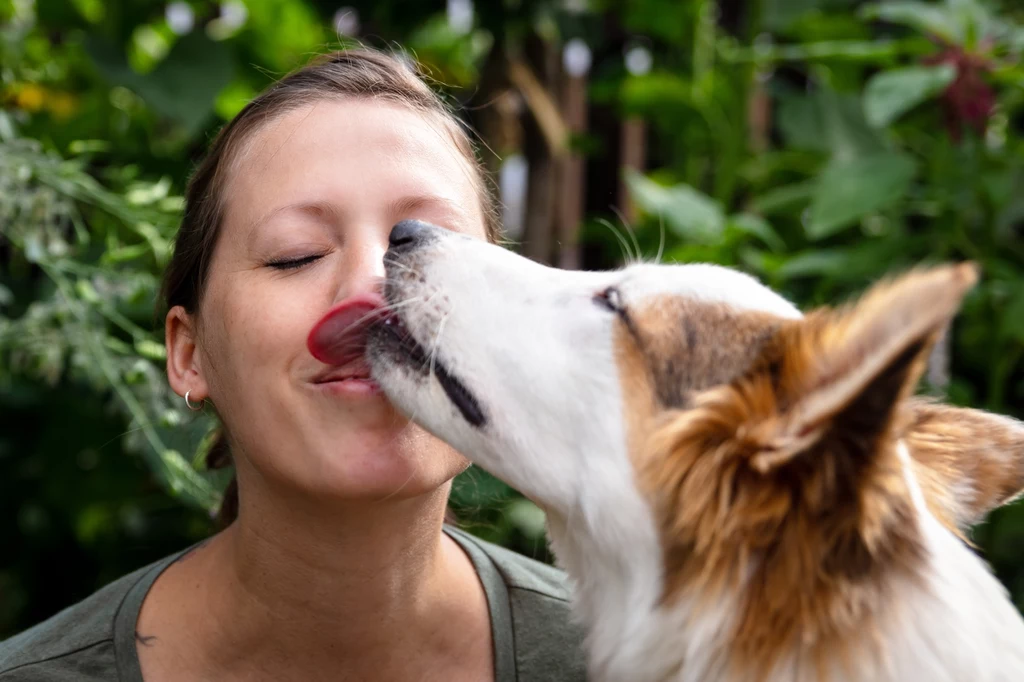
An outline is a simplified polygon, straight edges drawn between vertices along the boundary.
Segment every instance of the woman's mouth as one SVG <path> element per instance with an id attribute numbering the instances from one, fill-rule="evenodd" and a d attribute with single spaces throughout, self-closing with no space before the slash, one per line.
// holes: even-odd
<path id="1" fill-rule="evenodd" d="M 377 395 L 381 393 L 380 387 L 373 379 L 366 361 L 361 356 L 341 366 L 329 367 L 313 378 L 311 382 L 317 389 L 328 394 L 352 397 L 363 397 Z"/>
<path id="2" fill-rule="evenodd" d="M 368 330 L 372 325 L 384 319 L 388 312 L 383 298 L 372 294 L 349 298 L 332 308 L 312 329 L 307 340 L 307 346 L 312 355 L 329 366 L 312 379 L 312 383 L 318 390 L 334 395 L 349 397 L 368 397 L 382 394 L 379 385 L 373 380 L 365 356 Z"/>
<path id="3" fill-rule="evenodd" d="M 307 337 L 307 348 L 314 357 L 324 363 L 339 368 L 363 358 L 366 349 L 367 331 L 371 325 L 386 318 L 388 314 L 388 308 L 383 298 L 376 294 L 367 294 L 346 299 L 327 312 L 314 326 Z"/>

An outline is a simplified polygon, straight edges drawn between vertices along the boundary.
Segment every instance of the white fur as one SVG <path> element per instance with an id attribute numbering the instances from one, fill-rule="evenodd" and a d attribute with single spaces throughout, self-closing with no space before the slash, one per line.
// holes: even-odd
<path id="1" fill-rule="evenodd" d="M 924 586 L 909 585 L 899 593 L 905 596 L 894 607 L 894 614 L 885 638 L 893 655 L 891 680 L 926 680 L 938 682 L 1005 682 L 1024 680 L 1024 622 L 1007 597 L 1006 591 L 983 563 L 930 513 L 916 478 L 906 445 L 900 442 L 898 451 L 906 481 L 911 493 L 929 557 Z"/>
<path id="2" fill-rule="evenodd" d="M 793 305 L 746 275 L 711 265 L 662 266 L 640 265 L 617 272 L 593 273 L 559 271 L 537 265 L 500 248 L 443 231 L 428 243 L 388 266 L 390 293 L 402 301 L 401 314 L 408 329 L 479 400 L 488 422 L 480 428 L 468 424 L 435 381 L 389 360 L 387 354 L 371 355 L 374 376 L 398 407 L 489 471 L 530 496 L 547 511 L 553 550 L 573 581 L 574 611 L 588 630 L 591 679 L 602 681 L 727 681 L 721 659 L 739 604 L 723 600 L 712 613 L 701 611 L 699 618 L 685 599 L 668 611 L 658 605 L 664 586 L 663 557 L 652 511 L 636 485 L 626 442 L 625 410 L 613 343 L 614 314 L 594 302 L 595 295 L 614 284 L 628 306 L 653 295 L 674 294 L 792 318 L 801 315 Z M 918 488 L 915 499 L 930 554 L 926 591 L 908 584 L 893 607 L 882 636 L 893 654 L 889 671 L 857 671 L 856 677 L 835 680 L 963 680 L 995 682 L 1024 679 L 1024 624 L 985 565 L 928 514 Z M 790 655 L 773 671 L 757 671 L 758 679 L 774 682 L 814 679 L 805 663 Z M 907 466 L 908 482 L 916 485 Z"/>
<path id="3" fill-rule="evenodd" d="M 684 297 L 694 301 L 710 303 L 725 303 L 739 311 L 752 311 L 768 313 L 789 319 L 802 317 L 801 313 L 797 307 L 747 274 L 720 266 L 708 264 L 666 265 L 643 264 L 626 269 L 623 289 L 628 299 L 641 300 L 648 297 L 668 294 Z"/>

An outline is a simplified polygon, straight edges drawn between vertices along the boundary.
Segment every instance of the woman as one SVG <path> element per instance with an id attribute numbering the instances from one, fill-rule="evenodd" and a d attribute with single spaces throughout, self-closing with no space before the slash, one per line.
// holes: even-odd
<path id="1" fill-rule="evenodd" d="M 332 54 L 288 76 L 255 99 L 221 132 L 187 189 L 185 216 L 165 282 L 167 366 L 171 386 L 194 410 L 216 405 L 237 476 L 225 504 L 226 528 L 201 545 L 127 576 L 52 619 L 0 645 L 0 681 L 27 680 L 368 680 L 511 681 L 584 679 L 579 630 L 570 624 L 561 573 L 442 525 L 452 478 L 467 467 L 466 459 L 395 412 L 370 378 L 362 360 L 338 368 L 320 364 L 306 349 L 307 334 L 328 309 L 352 298 L 375 300 L 391 226 L 405 218 L 421 219 L 484 239 L 497 236 L 495 211 L 467 134 L 432 91 L 402 61 L 367 49 Z"/>

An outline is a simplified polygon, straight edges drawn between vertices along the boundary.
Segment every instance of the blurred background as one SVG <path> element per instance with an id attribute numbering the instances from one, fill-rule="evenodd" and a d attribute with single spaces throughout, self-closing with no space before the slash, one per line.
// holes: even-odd
<path id="1" fill-rule="evenodd" d="M 804 306 L 843 300 L 888 273 L 927 261 L 973 258 L 985 273 L 932 362 L 924 389 L 959 403 L 1024 417 L 1024 64 L 1024 7 L 1016 0 L 863 3 L 852 0 L 474 0 L 330 2 L 322 0 L 0 0 L 0 640 L 44 618 L 115 578 L 205 536 L 225 478 L 201 467 L 212 423 L 189 412 L 165 384 L 162 324 L 153 314 L 158 277 L 167 262 L 189 173 L 217 129 L 263 87 L 316 54 L 357 40 L 415 57 L 480 136 L 481 154 L 501 193 L 511 245 L 533 259 L 570 268 L 612 268 L 634 258 L 716 262 L 746 269 Z M 546 560 L 542 514 L 531 503 L 482 472 L 473 469 L 457 481 L 452 504 L 463 525 L 481 536 Z M 1020 605 L 1024 605 L 1024 504 L 1000 510 L 974 532 L 976 543 Z"/>

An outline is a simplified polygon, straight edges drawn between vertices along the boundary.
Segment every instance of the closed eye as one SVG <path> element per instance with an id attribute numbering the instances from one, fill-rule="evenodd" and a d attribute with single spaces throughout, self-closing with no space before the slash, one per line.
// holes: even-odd
<path id="1" fill-rule="evenodd" d="M 280 270 L 294 270 L 316 261 L 322 258 L 325 254 L 315 254 L 293 259 L 284 259 L 265 262 L 265 266 Z"/>

